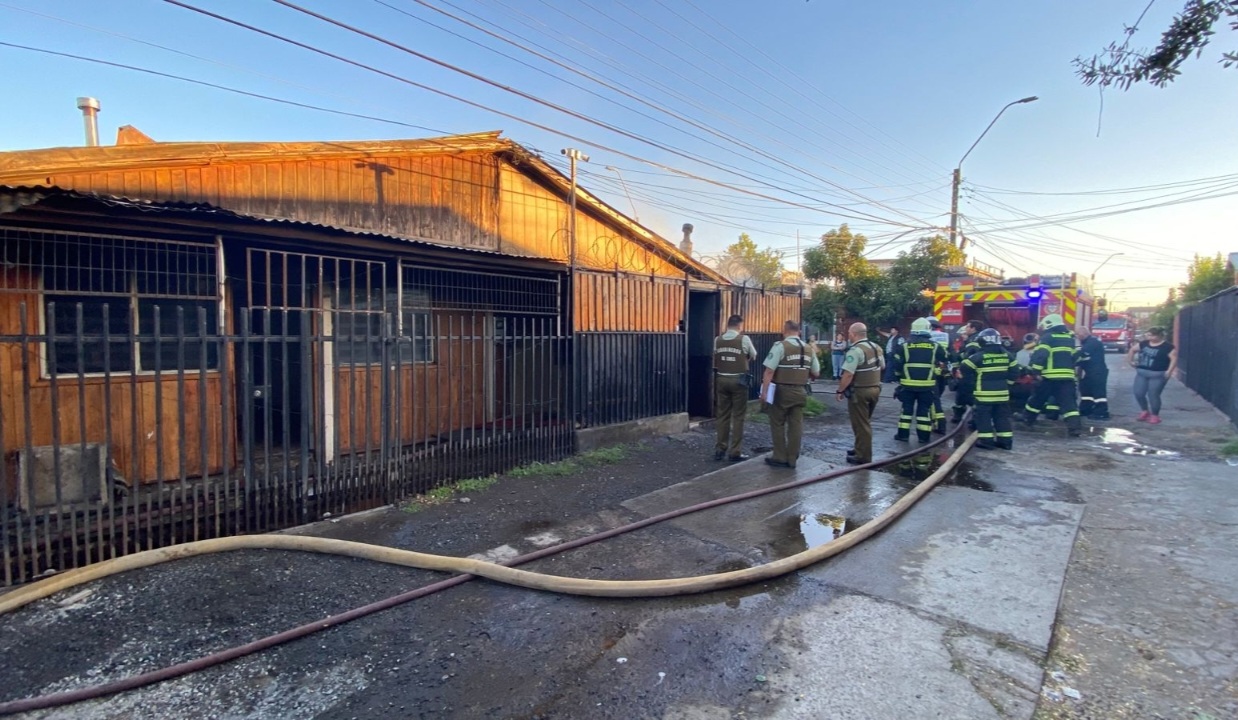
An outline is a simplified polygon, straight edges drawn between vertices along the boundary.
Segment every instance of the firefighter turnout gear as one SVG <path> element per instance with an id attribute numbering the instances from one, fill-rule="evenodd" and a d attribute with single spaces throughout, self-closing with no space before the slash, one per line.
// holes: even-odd
<path id="1" fill-rule="evenodd" d="M 1110 418 L 1107 399 L 1108 370 L 1105 357 L 1104 343 L 1096 336 L 1090 334 L 1081 341 L 1076 361 L 1079 373 L 1080 415 L 1098 420 L 1106 420 Z"/>
<path id="2" fill-rule="evenodd" d="M 821 373 L 819 361 L 809 350 L 807 345 L 797 336 L 792 336 L 774 344 L 764 363 L 764 367 L 772 372 L 775 388 L 773 401 L 768 407 L 773 450 L 768 461 L 776 465 L 794 467 L 799 457 L 802 437 L 803 410 L 807 400 L 807 384 Z"/>
<path id="3" fill-rule="evenodd" d="M 922 330 L 917 331 L 914 323 L 911 341 L 904 345 L 900 354 L 895 359 L 896 368 L 895 373 L 900 385 L 899 394 L 903 405 L 895 440 L 908 441 L 914 418 L 918 439 L 922 442 L 929 442 L 933 426 L 933 409 L 936 396 L 936 387 L 940 369 L 945 362 L 945 350 Z M 927 324 L 927 320 L 920 319 L 915 322 Z"/>
<path id="4" fill-rule="evenodd" d="M 985 343 L 981 351 L 973 354 L 962 362 L 963 381 L 971 388 L 975 401 L 975 419 L 978 436 L 978 446 L 988 448 L 997 447 L 1011 450 L 1013 442 L 1012 409 L 1010 405 L 1010 386 L 1019 376 L 1018 366 L 1008 352 L 1001 346 L 999 337 L 997 344 Z"/>
<path id="5" fill-rule="evenodd" d="M 975 403 L 970 384 L 963 382 L 961 363 L 982 350 L 980 336 L 990 330 L 984 330 L 968 338 L 959 353 L 950 358 L 956 364 L 954 375 L 957 380 L 954 404 L 952 408 L 952 421 L 956 424 L 960 422 L 968 407 Z M 997 342 L 1000 347 L 1000 335 L 992 331 L 997 337 Z"/>
<path id="6" fill-rule="evenodd" d="M 1031 369 L 1039 378 L 1039 382 L 1025 408 L 1024 421 L 1029 427 L 1033 426 L 1039 414 L 1051 407 L 1056 407 L 1067 426 L 1070 435 L 1077 436 L 1081 433 L 1081 423 L 1076 403 L 1075 354 L 1075 336 L 1062 325 L 1060 316 L 1051 315 L 1046 320 L 1057 318 L 1059 324 L 1047 329 L 1040 339 L 1040 344 L 1033 350 Z"/>
<path id="7" fill-rule="evenodd" d="M 756 356 L 755 348 L 747 336 L 733 329 L 714 339 L 715 430 L 716 434 L 715 459 L 743 460 L 742 447 L 750 388 L 749 364 Z"/>

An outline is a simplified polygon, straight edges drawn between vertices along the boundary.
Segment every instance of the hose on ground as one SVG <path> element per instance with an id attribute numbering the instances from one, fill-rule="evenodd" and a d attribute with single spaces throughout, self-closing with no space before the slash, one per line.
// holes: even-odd
<path id="1" fill-rule="evenodd" d="M 280 549 L 334 554 L 424 569 L 462 574 L 248 643 L 182 663 L 92 687 L 0 703 L 0 715 L 43 709 L 94 699 L 190 674 L 459 585 L 477 577 L 527 588 L 567 594 L 603 597 L 659 597 L 709 592 L 776 578 L 806 567 L 844 551 L 882 530 L 951 473 L 977 440 L 973 432 L 938 469 L 873 520 L 835 540 L 782 559 L 746 569 L 708 575 L 654 580 L 603 580 L 567 577 L 519 570 L 516 566 L 681 516 L 911 459 L 954 438 L 965 426 L 966 419 L 945 436 L 912 451 L 877 461 L 681 508 L 586 537 L 555 545 L 498 564 L 474 559 L 443 556 L 349 541 L 302 536 L 276 535 L 238 536 L 200 541 L 137 553 L 55 576 L 0 597 L 0 615 L 51 595 L 101 578 L 188 557 L 245 549 Z"/>

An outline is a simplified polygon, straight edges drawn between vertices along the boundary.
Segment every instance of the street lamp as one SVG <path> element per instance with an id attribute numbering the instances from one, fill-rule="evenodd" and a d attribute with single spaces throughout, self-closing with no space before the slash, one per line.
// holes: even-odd
<path id="1" fill-rule="evenodd" d="M 951 244 L 956 244 L 958 223 L 958 203 L 961 180 L 961 166 L 963 162 L 1007 109 L 1014 105 L 1030 103 L 1038 100 L 1038 96 L 1030 96 L 1012 102 L 1003 107 L 959 161 L 953 172 L 950 235 Z M 960 250 L 964 249 L 966 242 L 966 237 L 957 243 Z"/>
<path id="2" fill-rule="evenodd" d="M 1091 278 L 1094 284 L 1094 282 L 1097 274 L 1099 270 L 1113 258 L 1119 256 L 1124 255 L 1124 252 L 1115 252 L 1109 256 L 1098 265 L 1096 269 L 1091 273 Z"/>
<path id="3" fill-rule="evenodd" d="M 1116 280 L 1109 285 L 1101 296 L 1103 297 L 1107 297 L 1109 293 L 1117 283 L 1124 282 L 1123 278 L 1118 280 Z"/>

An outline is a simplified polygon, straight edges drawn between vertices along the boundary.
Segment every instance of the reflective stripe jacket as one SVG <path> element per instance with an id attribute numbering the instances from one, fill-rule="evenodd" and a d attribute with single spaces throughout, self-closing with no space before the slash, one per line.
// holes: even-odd
<path id="1" fill-rule="evenodd" d="M 1075 379 L 1075 335 L 1063 327 L 1059 327 L 1041 336 L 1040 343 L 1033 351 L 1031 369 L 1046 379 L 1053 380 Z"/>
<path id="2" fill-rule="evenodd" d="M 1009 387 L 1019 376 L 1019 367 L 1009 353 L 1003 348 L 997 346 L 973 354 L 961 363 L 961 371 L 964 379 L 973 389 L 973 394 L 977 403 L 999 403 L 1008 402 L 1010 398 Z"/>
<path id="3" fill-rule="evenodd" d="M 916 388 L 930 388 L 935 386 L 940 367 L 946 360 L 946 351 L 941 345 L 930 340 L 915 339 L 903 346 L 901 353 L 896 358 L 896 374 L 902 386 Z"/>
<path id="4" fill-rule="evenodd" d="M 1100 374 L 1107 371 L 1104 343 L 1094 335 L 1090 335 L 1081 342 L 1076 359 L 1076 365 L 1089 374 Z"/>

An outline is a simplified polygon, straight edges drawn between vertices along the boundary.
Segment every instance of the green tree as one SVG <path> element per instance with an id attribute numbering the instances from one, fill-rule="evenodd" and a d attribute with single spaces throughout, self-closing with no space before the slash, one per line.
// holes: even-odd
<path id="1" fill-rule="evenodd" d="M 760 249 L 747 233 L 740 235 L 737 241 L 728 247 L 716 263 L 715 269 L 733 282 L 740 285 L 773 287 L 781 284 L 783 270 L 781 253 L 770 248 Z"/>
<path id="2" fill-rule="evenodd" d="M 908 294 L 918 294 L 935 289 L 938 278 L 942 276 L 946 268 L 965 265 L 966 260 L 964 252 L 955 246 L 945 236 L 936 235 L 919 239 L 911 249 L 900 254 L 889 270 L 890 277 Z"/>
<path id="3" fill-rule="evenodd" d="M 1181 289 L 1180 296 L 1182 305 L 1197 302 L 1228 288 L 1233 284 L 1233 276 L 1227 269 L 1226 262 L 1219 253 L 1213 257 L 1203 257 L 1196 255 L 1191 265 L 1188 269 L 1188 281 Z"/>
<path id="4" fill-rule="evenodd" d="M 1196 255 L 1188 271 L 1188 281 L 1175 290 L 1171 289 L 1168 299 L 1157 308 L 1151 319 L 1153 326 L 1171 327 L 1178 312 L 1183 306 L 1203 300 L 1233 285 L 1233 277 L 1220 253 L 1212 257 L 1203 257 Z"/>
<path id="5" fill-rule="evenodd" d="M 1238 31 L 1238 0 L 1188 0 L 1182 12 L 1175 16 L 1168 29 L 1162 34 L 1159 44 L 1151 50 L 1133 50 L 1130 44 L 1138 28 L 1138 20 L 1134 26 L 1125 27 L 1123 43 L 1113 42 L 1098 54 L 1088 59 L 1077 57 L 1073 62 L 1077 73 L 1085 85 L 1116 86 L 1126 90 L 1136 83 L 1147 82 L 1157 87 L 1165 87 L 1181 73 L 1180 66 L 1191 57 L 1198 57 L 1216 33 L 1216 26 L 1227 21 L 1231 30 Z M 1220 61 L 1226 67 L 1238 66 L 1238 52 L 1225 52 Z"/>
<path id="6" fill-rule="evenodd" d="M 875 270 L 863 256 L 868 239 L 863 234 L 853 234 L 847 224 L 843 224 L 836 230 L 831 230 L 822 235 L 818 247 L 809 248 L 804 254 L 802 265 L 803 274 L 810 280 L 828 280 L 838 284 L 844 284 L 859 276 L 876 274 Z"/>

